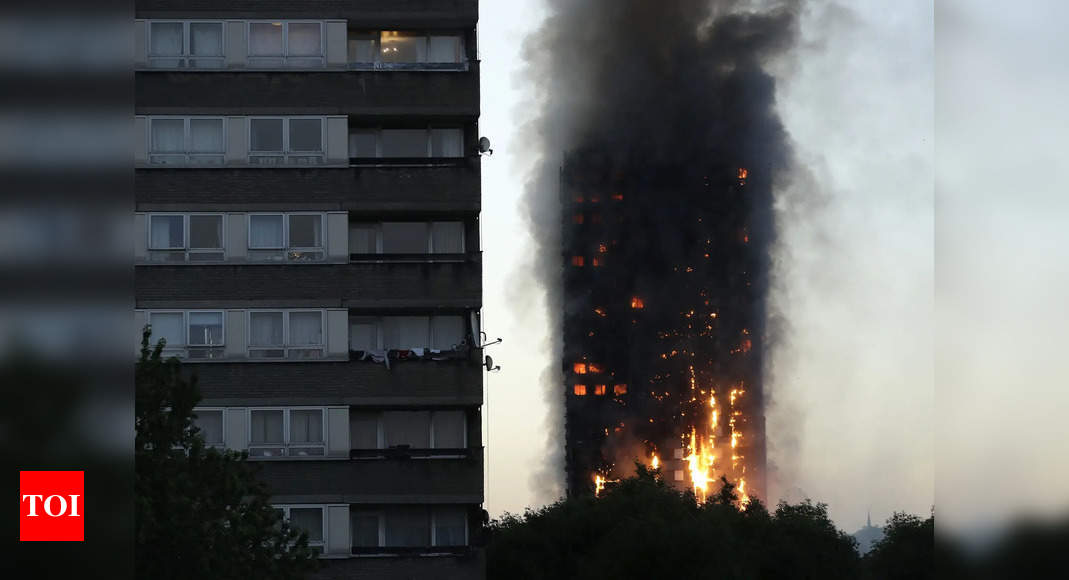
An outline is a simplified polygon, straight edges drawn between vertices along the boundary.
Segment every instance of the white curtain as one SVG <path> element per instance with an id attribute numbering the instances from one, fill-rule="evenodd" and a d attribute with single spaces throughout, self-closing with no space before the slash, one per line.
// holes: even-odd
<path id="1" fill-rule="evenodd" d="M 414 449 L 425 449 L 430 447 L 430 411 L 389 411 L 383 413 L 384 446 L 389 447 L 407 445 Z"/>
<path id="2" fill-rule="evenodd" d="M 283 443 L 283 411 L 279 410 L 251 411 L 251 432 L 250 443 L 257 444 L 279 444 Z"/>
<path id="3" fill-rule="evenodd" d="M 388 349 L 398 349 L 427 348 L 429 344 L 428 327 L 428 316 L 396 316 L 383 318 L 384 347 Z"/>
<path id="4" fill-rule="evenodd" d="M 322 324 L 322 316 L 320 312 L 294 312 L 289 315 L 290 346 L 323 345 Z"/>
<path id="5" fill-rule="evenodd" d="M 150 249 L 180 249 L 184 248 L 184 220 L 183 216 L 177 215 L 167 215 L 165 216 L 155 215 L 150 217 Z"/>
<path id="6" fill-rule="evenodd" d="M 433 63 L 457 63 L 462 61 L 460 48 L 461 44 L 459 36 L 431 36 L 429 39 L 429 53 L 428 62 Z"/>
<path id="7" fill-rule="evenodd" d="M 294 410 L 290 412 L 290 443 L 323 443 L 323 412 L 320 410 Z"/>
<path id="8" fill-rule="evenodd" d="M 413 506 L 411 507 L 394 507 L 386 514 L 386 546 L 393 547 L 422 547 L 430 545 L 430 536 L 429 513 L 427 508 L 422 506 Z"/>
<path id="9" fill-rule="evenodd" d="M 434 253 L 464 253 L 464 226 L 463 222 L 434 222 L 432 225 L 432 235 L 433 249 Z"/>
<path id="10" fill-rule="evenodd" d="M 353 449 L 379 449 L 378 434 L 379 413 L 370 412 L 352 412 L 350 415 L 350 431 L 351 445 Z"/>
<path id="11" fill-rule="evenodd" d="M 465 531 L 466 527 L 466 509 L 462 506 L 440 506 L 435 508 L 435 546 L 459 546 L 466 545 Z"/>
<path id="12" fill-rule="evenodd" d="M 196 417 L 194 425 L 200 429 L 200 433 L 204 440 L 208 444 L 221 444 L 224 442 L 223 435 L 223 424 L 222 411 L 210 411 L 199 410 L 195 411 Z"/>
<path id="13" fill-rule="evenodd" d="M 189 327 L 190 331 L 189 342 L 192 345 L 221 345 L 223 342 L 223 316 L 222 312 L 194 312 L 189 314 Z"/>
<path id="14" fill-rule="evenodd" d="M 284 247 L 283 230 L 283 215 L 251 215 L 249 219 L 250 233 L 250 248 L 257 249 L 263 249 L 280 248 Z"/>
<path id="15" fill-rule="evenodd" d="M 223 138 L 223 119 L 190 119 L 190 134 L 191 138 L 190 151 L 196 153 L 225 153 L 225 148 Z"/>
<path id="16" fill-rule="evenodd" d="M 283 44 L 282 23 L 274 22 L 276 23 L 250 23 L 249 28 L 249 56 L 281 56 L 283 53 Z"/>
<path id="17" fill-rule="evenodd" d="M 280 346 L 284 344 L 283 335 L 283 313 L 279 312 L 252 312 L 250 317 L 249 342 L 250 346 Z"/>
<path id="18" fill-rule="evenodd" d="M 433 418 L 434 447 L 441 449 L 457 449 L 465 447 L 465 418 L 464 411 L 456 410 L 454 411 L 435 411 Z"/>
<path id="19" fill-rule="evenodd" d="M 288 26 L 288 54 L 291 56 L 317 56 L 322 53 L 321 42 L 321 31 L 319 23 L 290 23 Z"/>
<path id="20" fill-rule="evenodd" d="M 190 23 L 190 54 L 197 56 L 223 56 L 222 27 L 222 23 Z"/>
<path id="21" fill-rule="evenodd" d="M 453 349 L 464 337 L 464 319 L 460 316 L 435 316 L 431 318 L 432 337 L 431 348 L 446 350 Z"/>
<path id="22" fill-rule="evenodd" d="M 155 22 L 151 24 L 151 37 L 150 54 L 154 56 L 178 56 L 183 54 L 183 23 L 179 22 Z"/>
<path id="23" fill-rule="evenodd" d="M 161 338 L 166 341 L 166 346 L 171 348 L 184 346 L 186 341 L 186 337 L 184 321 L 184 315 L 181 313 L 151 313 L 149 319 L 152 334 L 151 338 L 153 345 Z"/>
<path id="24" fill-rule="evenodd" d="M 185 153 L 185 121 L 181 119 L 151 119 L 151 152 L 156 153 Z"/>
<path id="25" fill-rule="evenodd" d="M 438 157 L 454 158 L 463 156 L 463 131 L 459 128 L 446 128 L 442 129 L 432 129 L 431 133 L 432 143 L 432 157 Z"/>

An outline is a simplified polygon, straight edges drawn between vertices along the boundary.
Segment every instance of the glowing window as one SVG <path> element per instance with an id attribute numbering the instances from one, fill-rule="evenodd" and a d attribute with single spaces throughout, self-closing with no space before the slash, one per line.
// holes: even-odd
<path id="1" fill-rule="evenodd" d="M 642 299 L 636 296 L 637 297 L 632 297 L 631 302 L 631 307 L 634 309 L 644 309 L 644 303 Z"/>
<path id="2" fill-rule="evenodd" d="M 574 363 L 573 369 L 576 374 L 586 374 L 587 370 L 587 365 L 584 363 L 578 362 L 580 363 Z"/>
<path id="3" fill-rule="evenodd" d="M 573 256 L 571 260 L 572 265 L 578 267 L 582 267 L 584 264 L 584 257 L 582 256 Z"/>
<path id="4" fill-rule="evenodd" d="M 592 266 L 595 267 L 599 267 L 603 266 L 605 262 L 604 258 L 596 256 L 592 258 Z"/>
<path id="5" fill-rule="evenodd" d="M 573 391 L 574 395 L 579 396 L 583 396 L 587 395 L 587 389 L 586 385 L 582 384 L 575 384 L 573 387 Z"/>
<path id="6" fill-rule="evenodd" d="M 618 396 L 623 395 L 627 393 L 627 384 L 615 384 L 614 387 L 614 394 Z"/>
<path id="7" fill-rule="evenodd" d="M 600 364 L 592 363 L 591 362 L 588 366 L 590 374 L 591 373 L 602 373 L 603 369 Z"/>
<path id="8" fill-rule="evenodd" d="M 601 254 L 607 253 L 607 245 L 604 243 L 600 243 L 598 249 L 599 253 L 603 253 Z"/>
<path id="9" fill-rule="evenodd" d="M 602 384 L 595 385 L 593 394 L 597 395 L 602 396 L 600 395 L 605 395 L 607 390 L 606 385 Z"/>

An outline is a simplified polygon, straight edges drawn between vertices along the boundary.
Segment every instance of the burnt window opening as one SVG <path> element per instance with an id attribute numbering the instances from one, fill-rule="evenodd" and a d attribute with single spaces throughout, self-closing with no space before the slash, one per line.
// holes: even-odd
<path id="1" fill-rule="evenodd" d="M 583 256 L 573 256 L 571 259 L 571 264 L 576 267 L 583 267 L 585 261 Z"/>
<path id="2" fill-rule="evenodd" d="M 614 395 L 618 396 L 623 395 L 627 393 L 627 384 L 614 384 Z"/>
<path id="3" fill-rule="evenodd" d="M 606 385 L 602 384 L 598 384 L 594 386 L 594 395 L 602 396 L 606 394 L 607 389 Z"/>
<path id="4" fill-rule="evenodd" d="M 587 363 L 578 362 L 573 364 L 573 372 L 576 374 L 587 374 Z"/>
<path id="5" fill-rule="evenodd" d="M 584 384 L 575 384 L 573 387 L 573 394 L 577 396 L 587 396 L 587 386 Z"/>

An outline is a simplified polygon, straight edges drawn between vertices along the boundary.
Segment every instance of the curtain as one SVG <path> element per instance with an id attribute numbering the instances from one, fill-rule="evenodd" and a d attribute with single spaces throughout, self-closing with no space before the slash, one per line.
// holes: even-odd
<path id="1" fill-rule="evenodd" d="M 457 449 L 464 448 L 465 430 L 465 416 L 463 411 L 457 410 L 455 411 L 440 411 L 434 412 L 433 419 L 434 447 L 441 449 Z"/>
<path id="2" fill-rule="evenodd" d="M 264 23 L 250 23 L 249 28 L 249 56 L 281 56 L 283 53 L 283 46 L 282 23 Z"/>
<path id="3" fill-rule="evenodd" d="M 214 215 L 194 215 L 189 217 L 190 223 L 189 227 L 190 231 L 190 247 L 201 249 L 222 249 L 222 216 Z"/>
<path id="4" fill-rule="evenodd" d="M 251 215 L 249 218 L 250 234 L 250 248 L 254 249 L 273 248 L 280 248 L 284 247 L 283 233 L 283 216 L 279 215 Z"/>
<path id="5" fill-rule="evenodd" d="M 430 545 L 430 537 L 429 514 L 426 507 L 395 507 L 386 514 L 386 546 L 393 547 L 421 547 Z"/>
<path id="6" fill-rule="evenodd" d="M 295 527 L 308 533 L 308 542 L 323 542 L 323 508 L 290 508 L 290 513 L 289 522 Z"/>
<path id="7" fill-rule="evenodd" d="M 466 545 L 465 531 L 466 527 L 466 512 L 463 506 L 440 506 L 435 509 L 435 546 L 461 546 Z"/>
<path id="8" fill-rule="evenodd" d="M 434 222 L 432 225 L 432 231 L 433 249 L 434 253 L 464 253 L 464 224 L 461 222 Z"/>
<path id="9" fill-rule="evenodd" d="M 251 436 L 250 443 L 259 444 L 281 444 L 283 441 L 283 411 L 279 410 L 251 411 Z"/>
<path id="10" fill-rule="evenodd" d="M 200 429 L 200 433 L 206 444 L 220 444 L 224 443 L 223 434 L 223 422 L 222 411 L 207 411 L 199 410 L 195 411 L 196 417 L 194 421 L 195 426 Z"/>
<path id="11" fill-rule="evenodd" d="M 182 313 L 151 313 L 149 319 L 152 335 L 150 340 L 154 343 L 163 338 L 166 342 L 166 346 L 171 348 L 184 346 L 186 342 L 186 337 L 184 321 L 184 317 Z"/>
<path id="12" fill-rule="evenodd" d="M 290 443 L 323 443 L 323 412 L 320 410 L 294 410 L 290 412 Z"/>
<path id="13" fill-rule="evenodd" d="M 279 312 L 252 312 L 250 317 L 249 342 L 250 346 L 279 346 L 283 344 L 283 313 Z"/>
<path id="14" fill-rule="evenodd" d="M 179 22 L 153 22 L 151 25 L 151 39 L 150 54 L 154 56 L 179 56 L 183 54 L 183 23 Z"/>
<path id="15" fill-rule="evenodd" d="M 150 218 L 151 237 L 150 244 L 150 249 L 181 249 L 185 247 L 184 240 L 184 220 L 183 216 L 175 216 L 171 215 L 163 216 L 155 215 Z"/>
<path id="16" fill-rule="evenodd" d="M 190 23 L 190 54 L 197 56 L 223 56 L 222 23 Z"/>
<path id="17" fill-rule="evenodd" d="M 433 63 L 457 63 L 462 61 L 460 51 L 461 42 L 459 36 L 431 36 L 429 39 L 429 53 L 428 62 Z"/>
<path id="18" fill-rule="evenodd" d="M 382 236 L 382 254 L 423 254 L 428 252 L 428 224 L 424 222 L 385 222 L 381 224 Z"/>
<path id="19" fill-rule="evenodd" d="M 322 135 L 322 119 L 291 119 L 289 122 L 289 150 L 292 152 L 318 152 L 323 150 Z"/>
<path id="20" fill-rule="evenodd" d="M 288 55 L 293 56 L 317 56 L 322 53 L 321 38 L 321 31 L 319 23 L 288 23 Z"/>
<path id="21" fill-rule="evenodd" d="M 463 133 L 461 129 L 457 128 L 431 129 L 432 151 L 432 157 L 438 157 L 455 158 L 463 156 Z"/>
<path id="22" fill-rule="evenodd" d="M 379 414 L 372 412 L 352 412 L 350 415 L 350 430 L 351 444 L 353 449 L 379 449 L 378 434 Z"/>
<path id="23" fill-rule="evenodd" d="M 319 345 L 323 344 L 322 321 L 322 314 L 319 312 L 295 312 L 289 314 L 289 331 L 290 335 L 289 346 Z"/>
<path id="24" fill-rule="evenodd" d="M 452 349 L 462 341 L 464 337 L 464 318 L 460 316 L 435 316 L 431 318 L 432 337 L 431 348 L 444 350 L 448 350 Z"/>
<path id="25" fill-rule="evenodd" d="M 151 119 L 151 152 L 156 153 L 185 153 L 185 121 L 181 119 Z"/>
<path id="26" fill-rule="evenodd" d="M 353 512 L 351 517 L 352 527 L 352 545 L 358 547 L 379 547 L 380 543 L 379 538 L 379 516 L 376 512 L 368 513 Z"/>
<path id="27" fill-rule="evenodd" d="M 221 345 L 223 342 L 223 314 L 220 312 L 194 312 L 189 314 L 189 327 L 190 333 L 189 340 L 189 344 L 194 345 Z"/>
<path id="28" fill-rule="evenodd" d="M 426 449 L 430 447 L 429 431 L 430 421 L 430 411 L 390 411 L 383 414 L 384 446 L 388 448 L 403 445 L 407 445 L 414 449 Z"/>
<path id="29" fill-rule="evenodd" d="M 190 147 L 190 151 L 194 153 L 225 153 L 225 148 L 223 138 L 223 119 L 190 119 L 190 134 L 191 140 Z"/>
<path id="30" fill-rule="evenodd" d="M 406 316 L 383 317 L 384 348 L 393 349 L 427 348 L 429 344 L 428 329 L 428 316 Z"/>

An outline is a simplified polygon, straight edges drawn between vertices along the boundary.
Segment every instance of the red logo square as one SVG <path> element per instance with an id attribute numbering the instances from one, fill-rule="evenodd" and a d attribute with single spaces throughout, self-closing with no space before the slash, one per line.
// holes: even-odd
<path id="1" fill-rule="evenodd" d="M 20 541 L 84 541 L 84 471 L 20 471 Z"/>

